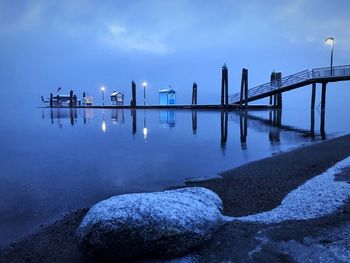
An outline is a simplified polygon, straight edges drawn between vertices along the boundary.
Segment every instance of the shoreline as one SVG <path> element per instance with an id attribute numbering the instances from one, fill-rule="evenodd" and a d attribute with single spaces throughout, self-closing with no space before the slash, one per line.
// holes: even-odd
<path id="1" fill-rule="evenodd" d="M 279 205 L 285 196 L 291 191 L 315 176 L 320 174 L 339 161 L 350 155 L 350 135 L 345 135 L 337 138 L 309 145 L 246 164 L 237 168 L 221 173 L 222 178 L 216 178 L 203 181 L 189 182 L 179 187 L 194 186 L 201 186 L 212 190 L 218 194 L 224 203 L 224 214 L 230 216 L 242 216 L 270 210 Z M 320 218 L 303 221 L 293 221 L 272 226 L 265 226 L 255 223 L 231 222 L 219 230 L 215 237 L 193 253 L 202 262 L 233 260 L 240 262 L 270 258 L 270 262 L 289 258 L 288 254 L 280 248 L 280 242 L 284 241 L 288 245 L 290 240 L 301 240 L 307 235 L 318 235 L 330 227 L 340 227 L 350 222 L 350 204 L 348 201 L 339 212 Z M 65 262 L 87 262 L 75 243 L 74 232 L 88 209 L 79 209 L 68 214 L 54 223 L 43 227 L 38 231 L 0 250 L 0 262 L 48 261 Z"/>

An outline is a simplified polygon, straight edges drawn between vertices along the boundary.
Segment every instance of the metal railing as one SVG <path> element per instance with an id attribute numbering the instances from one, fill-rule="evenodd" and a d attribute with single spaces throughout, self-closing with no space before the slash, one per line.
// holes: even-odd
<path id="1" fill-rule="evenodd" d="M 283 78 L 279 80 L 272 81 L 255 87 L 248 90 L 248 98 L 255 97 L 272 91 L 277 90 L 284 88 L 304 82 L 323 78 L 327 78 L 331 79 L 335 77 L 345 77 L 350 76 L 350 65 L 343 66 L 329 67 L 321 68 L 317 68 L 310 70 L 305 70 Z M 240 100 L 241 92 L 229 96 L 229 103 L 238 103 Z"/>

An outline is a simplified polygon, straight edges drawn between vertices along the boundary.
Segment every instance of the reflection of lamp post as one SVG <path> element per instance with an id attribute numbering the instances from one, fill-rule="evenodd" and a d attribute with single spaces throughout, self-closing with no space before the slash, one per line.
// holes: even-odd
<path id="1" fill-rule="evenodd" d="M 144 126 L 143 130 L 144 140 L 148 139 L 147 138 L 148 130 L 146 126 L 146 112 L 144 109 Z"/>
<path id="2" fill-rule="evenodd" d="M 106 131 L 106 127 L 105 116 L 103 108 L 102 111 L 102 121 L 101 128 L 103 133 L 107 132 Z"/>
<path id="3" fill-rule="evenodd" d="M 146 94 L 145 89 L 146 91 L 147 82 L 143 82 L 142 84 L 144 89 L 144 107 L 146 104 Z"/>
<path id="4" fill-rule="evenodd" d="M 332 37 L 327 37 L 326 40 L 326 44 L 331 46 L 331 77 L 333 74 L 333 52 L 334 42 L 334 38 Z"/>
<path id="5" fill-rule="evenodd" d="M 102 99 L 102 104 L 104 107 L 104 95 L 105 87 L 103 86 L 101 87 Z"/>

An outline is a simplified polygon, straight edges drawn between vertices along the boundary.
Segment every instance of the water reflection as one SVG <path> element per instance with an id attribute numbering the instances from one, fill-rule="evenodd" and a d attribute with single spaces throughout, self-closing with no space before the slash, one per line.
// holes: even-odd
<path id="1" fill-rule="evenodd" d="M 162 127 L 174 128 L 176 124 L 176 115 L 175 110 L 162 110 L 160 111 L 159 112 L 159 125 L 160 123 Z"/>
<path id="2" fill-rule="evenodd" d="M 137 111 L 133 109 L 131 110 L 132 124 L 132 134 L 135 135 L 137 131 Z"/>
<path id="3" fill-rule="evenodd" d="M 197 111 L 192 111 L 192 130 L 193 134 L 196 134 L 197 132 Z"/>
<path id="4" fill-rule="evenodd" d="M 247 111 L 242 112 L 244 113 L 240 112 L 240 135 L 241 149 L 243 150 L 247 150 L 247 142 L 246 144 L 248 132 L 247 133 L 248 119 Z"/>
<path id="5" fill-rule="evenodd" d="M 111 123 L 114 124 L 124 124 L 125 120 L 124 115 L 124 109 L 111 109 Z"/>
<path id="6" fill-rule="evenodd" d="M 281 143 L 281 133 L 293 140 L 300 138 L 310 138 L 311 141 L 320 139 L 323 140 L 327 138 L 325 128 L 325 111 L 320 111 L 316 112 L 320 115 L 320 130 L 318 134 L 315 130 L 315 111 L 311 110 L 310 115 L 310 130 L 282 124 L 282 109 L 274 109 L 268 111 L 268 118 L 264 118 L 249 111 L 240 111 L 236 112 L 220 111 L 220 143 L 223 150 L 225 149 L 228 138 L 228 124 L 229 116 L 237 116 L 237 118 L 231 117 L 231 120 L 239 124 L 241 150 L 247 150 L 248 127 L 254 130 L 268 134 L 268 139 L 271 145 L 276 146 Z M 51 124 L 57 123 L 59 128 L 63 128 L 67 122 L 73 127 L 78 121 L 82 117 L 84 124 L 88 124 L 94 117 L 94 110 L 89 108 L 87 109 L 65 108 L 50 108 L 50 116 Z M 125 122 L 125 116 L 124 109 L 112 109 L 110 110 L 101 110 L 101 132 L 106 133 L 108 124 L 107 121 L 108 115 L 110 115 L 110 123 L 123 125 Z M 161 127 L 176 128 L 176 110 L 159 110 L 159 123 Z M 147 124 L 147 111 L 143 110 L 143 126 L 142 133 L 145 141 L 149 135 L 149 128 Z M 198 111 L 191 111 L 192 132 L 195 136 L 198 130 L 197 117 Z M 137 110 L 131 109 L 132 134 L 135 135 L 137 132 Z M 45 120 L 45 112 L 41 111 L 41 118 Z"/>
<path id="7" fill-rule="evenodd" d="M 74 126 L 78 117 L 77 114 L 77 109 L 75 108 L 64 109 L 54 108 L 56 109 L 51 108 L 50 111 L 51 124 L 53 124 L 56 122 L 60 128 L 62 128 L 65 121 L 63 120 L 68 119 L 69 119 L 71 125 Z"/>
<path id="8" fill-rule="evenodd" d="M 221 147 L 223 151 L 225 151 L 226 145 L 228 134 L 228 112 L 226 111 L 221 111 Z"/>

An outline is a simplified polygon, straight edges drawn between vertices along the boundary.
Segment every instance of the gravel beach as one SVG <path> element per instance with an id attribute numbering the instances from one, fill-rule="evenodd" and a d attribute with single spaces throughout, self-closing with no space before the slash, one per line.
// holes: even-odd
<path id="1" fill-rule="evenodd" d="M 347 200 L 342 207 L 334 213 L 321 217 L 309 220 L 288 221 L 275 224 L 262 224 L 251 222 L 232 222 L 228 223 L 218 231 L 215 237 L 183 259 L 184 262 L 305 262 L 307 258 L 311 262 L 348 262 L 350 258 L 350 204 Z M 268 211 L 278 206 L 286 195 L 310 179 L 324 172 L 336 163 L 350 156 L 350 134 L 341 137 L 318 143 L 247 164 L 238 168 L 221 173 L 222 178 L 204 181 L 187 183 L 186 186 L 200 186 L 208 188 L 217 193 L 224 202 L 224 215 L 238 217 Z M 67 215 L 53 224 L 43 227 L 36 232 L 2 250 L 0 256 L 0 262 L 91 262 L 80 251 L 77 246 L 74 237 L 75 232 L 87 209 L 80 209 Z M 340 180 L 350 183 L 350 169 L 341 174 Z"/>

